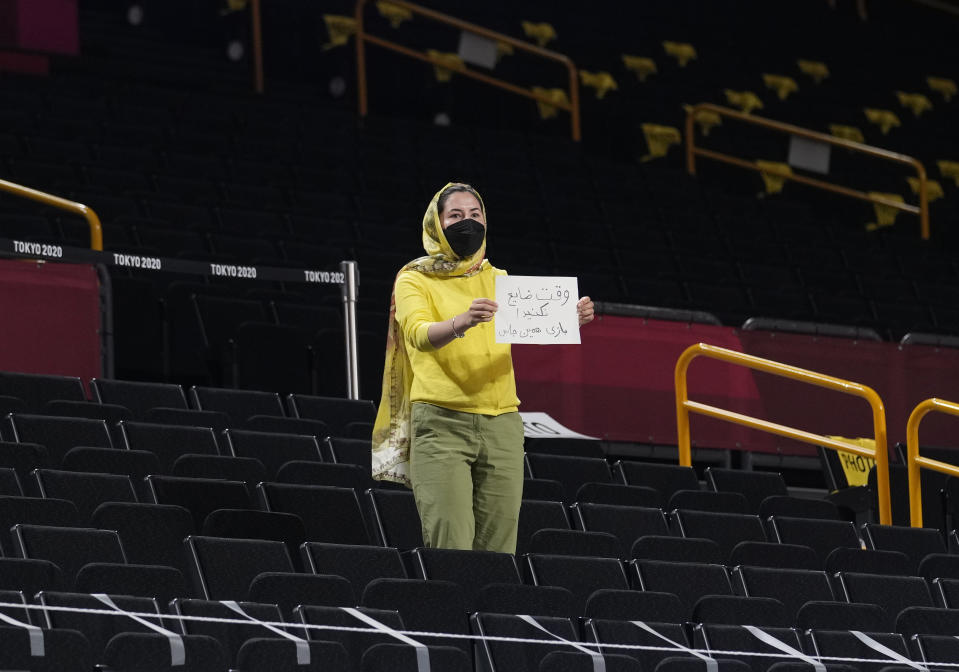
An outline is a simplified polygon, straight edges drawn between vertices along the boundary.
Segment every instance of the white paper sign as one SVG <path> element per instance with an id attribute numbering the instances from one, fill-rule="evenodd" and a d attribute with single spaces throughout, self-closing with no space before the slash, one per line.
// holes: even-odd
<path id="1" fill-rule="evenodd" d="M 788 157 L 788 164 L 794 167 L 824 174 L 829 174 L 831 145 L 796 136 L 791 136 Z"/>
<path id="2" fill-rule="evenodd" d="M 519 412 L 524 425 L 524 436 L 531 438 L 572 438 L 598 440 L 598 438 L 581 434 L 571 430 L 562 425 L 545 412 Z"/>
<path id="3" fill-rule="evenodd" d="M 499 306 L 493 321 L 497 343 L 538 344 L 580 344 L 580 337 L 576 305 L 579 298 L 577 277 L 505 276 L 497 276 L 496 281 L 496 300 Z"/>
<path id="4" fill-rule="evenodd" d="M 488 39 L 467 31 L 463 31 L 460 36 L 458 54 L 465 62 L 481 66 L 490 69 L 494 69 L 496 64 L 497 46 L 495 41 Z"/>

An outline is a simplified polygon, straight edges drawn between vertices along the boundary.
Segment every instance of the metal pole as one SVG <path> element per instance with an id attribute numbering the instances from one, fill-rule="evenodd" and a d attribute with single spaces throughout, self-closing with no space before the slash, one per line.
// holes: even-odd
<path id="1" fill-rule="evenodd" d="M 358 364 L 356 309 L 357 288 L 359 283 L 357 264 L 355 261 L 341 261 L 341 267 L 344 277 L 344 282 L 342 286 L 342 293 L 344 312 L 347 394 L 348 399 L 360 399 Z"/>
<path id="2" fill-rule="evenodd" d="M 102 264 L 95 265 L 99 281 L 100 317 L 101 370 L 100 375 L 104 378 L 110 379 L 115 377 L 114 343 L 114 329 L 112 291 L 111 279 L 107 268 Z"/>
<path id="3" fill-rule="evenodd" d="M 252 0 L 250 10 L 251 15 L 254 70 L 254 89 L 257 94 L 262 94 L 264 90 L 263 46 L 262 37 L 262 29 L 260 5 L 260 0 Z"/>
<path id="4" fill-rule="evenodd" d="M 365 4 L 365 0 L 358 0 L 355 9 L 356 35 L 355 34 L 358 111 L 360 118 L 366 118 L 368 109 L 366 66 L 365 49 L 364 38 L 365 40 L 364 17 L 363 12 Z"/>

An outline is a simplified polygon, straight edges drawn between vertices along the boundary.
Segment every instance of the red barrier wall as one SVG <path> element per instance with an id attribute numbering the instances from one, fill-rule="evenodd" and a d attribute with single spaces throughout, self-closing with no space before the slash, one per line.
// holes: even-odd
<path id="1" fill-rule="evenodd" d="M 101 375 L 99 282 L 95 269 L 88 265 L 59 264 L 14 260 L 0 260 L 0 370 L 7 371 L 78 376 L 87 384 L 90 378 Z"/>
<path id="2" fill-rule="evenodd" d="M 76 55 L 79 51 L 79 40 L 77 0 L 0 0 L 0 44 L 25 50 L 48 52 Z"/>
<path id="3" fill-rule="evenodd" d="M 680 353 L 691 344 L 703 342 L 798 366 L 873 387 L 885 403 L 890 444 L 904 440 L 907 416 L 919 401 L 934 396 L 959 402 L 959 351 L 931 348 L 767 332 L 743 332 L 732 328 L 603 316 L 582 330 L 581 346 L 512 346 L 522 410 L 547 412 L 574 430 L 611 440 L 674 445 L 676 436 L 674 368 Z M 872 437 L 872 412 L 864 400 L 703 358 L 695 360 L 689 370 L 689 399 L 820 433 Z M 812 455 L 813 447 L 698 416 L 691 416 L 693 445 Z M 924 445 L 959 445 L 959 419 L 928 415 L 919 433 Z"/>

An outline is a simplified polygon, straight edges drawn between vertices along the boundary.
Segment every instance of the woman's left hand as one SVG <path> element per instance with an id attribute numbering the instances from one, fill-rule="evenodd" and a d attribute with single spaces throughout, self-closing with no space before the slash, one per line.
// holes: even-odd
<path id="1" fill-rule="evenodd" d="M 579 325 L 582 326 L 590 322 L 594 319 L 594 304 L 590 297 L 585 296 L 578 301 L 576 306 Z"/>

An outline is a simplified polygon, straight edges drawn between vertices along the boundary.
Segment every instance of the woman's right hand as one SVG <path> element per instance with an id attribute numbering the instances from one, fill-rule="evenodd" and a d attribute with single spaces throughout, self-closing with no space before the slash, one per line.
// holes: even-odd
<path id="1" fill-rule="evenodd" d="M 488 298 L 478 298 L 473 300 L 468 310 L 465 314 L 467 317 L 467 323 L 468 327 L 472 327 L 484 322 L 491 322 L 495 313 L 498 309 L 498 303 Z"/>

